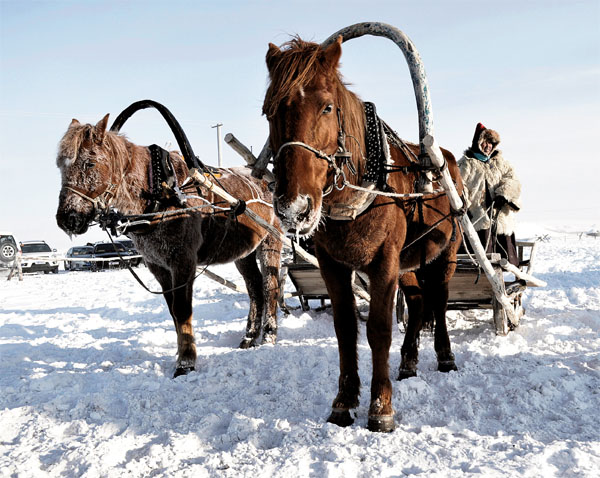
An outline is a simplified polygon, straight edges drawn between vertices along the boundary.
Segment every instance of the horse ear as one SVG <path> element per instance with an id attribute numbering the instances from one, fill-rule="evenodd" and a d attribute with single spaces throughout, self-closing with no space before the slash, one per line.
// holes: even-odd
<path id="1" fill-rule="evenodd" d="M 323 64 L 326 68 L 333 69 L 337 68 L 342 52 L 341 45 L 344 38 L 340 35 L 336 40 L 336 41 L 326 48 L 323 52 L 322 60 Z"/>
<path id="2" fill-rule="evenodd" d="M 77 126 L 81 125 L 80 124 L 80 123 L 77 119 L 73 118 L 69 126 L 69 128 Z"/>
<path id="3" fill-rule="evenodd" d="M 281 52 L 281 51 L 277 46 L 272 43 L 269 43 L 269 46 L 268 51 L 266 55 L 266 63 L 269 71 L 271 71 L 275 64 L 278 57 Z"/>
<path id="4" fill-rule="evenodd" d="M 98 143 L 101 143 L 103 140 L 106 132 L 109 115 L 110 114 L 106 114 L 94 127 L 95 131 L 95 135 Z"/>

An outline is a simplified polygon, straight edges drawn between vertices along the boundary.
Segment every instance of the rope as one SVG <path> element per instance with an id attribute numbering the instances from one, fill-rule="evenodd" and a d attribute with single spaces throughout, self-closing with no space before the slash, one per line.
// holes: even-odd
<path id="1" fill-rule="evenodd" d="M 417 242 L 428 234 L 434 229 L 442 222 L 452 216 L 453 214 L 451 211 L 450 213 L 444 216 L 427 229 L 425 232 L 415 239 L 410 243 L 402 248 L 402 252 L 408 248 Z"/>
<path id="2" fill-rule="evenodd" d="M 342 169 L 338 167 L 333 158 L 332 155 L 327 155 L 323 152 L 312 147 L 311 146 L 299 141 L 291 141 L 281 145 L 274 159 L 275 161 L 284 148 L 290 146 L 299 146 L 315 154 L 318 158 L 326 160 L 334 170 L 335 174 L 334 183 L 336 189 L 340 190 L 346 187 L 363 192 L 387 197 L 411 199 L 412 198 L 419 198 L 427 196 L 432 196 L 445 192 L 442 188 L 426 193 L 409 193 L 403 194 L 387 192 L 377 190 L 373 190 L 352 184 L 348 182 Z M 342 177 L 342 186 L 338 188 L 336 178 Z M 325 195 L 329 194 L 333 188 L 329 187 Z"/>
<path id="3" fill-rule="evenodd" d="M 122 264 L 124 264 L 131 273 L 138 283 L 148 292 L 152 294 L 159 295 L 175 291 L 182 288 L 186 286 L 191 282 L 192 282 L 204 272 L 202 271 L 192 279 L 188 281 L 183 284 L 168 290 L 164 291 L 154 291 L 147 287 L 142 280 L 133 269 L 129 263 L 129 261 L 125 261 L 122 257 L 120 253 L 115 246 L 115 250 Z M 110 233 L 107 229 L 106 232 L 112 244 L 115 245 L 115 243 Z"/>
<path id="4" fill-rule="evenodd" d="M 405 193 L 405 194 L 386 192 L 377 190 L 373 190 L 366 188 L 354 185 L 344 180 L 344 186 L 360 191 L 382 196 L 388 197 L 401 198 L 420 198 L 426 196 L 433 196 L 442 193 L 446 192 L 440 188 L 428 193 Z"/>

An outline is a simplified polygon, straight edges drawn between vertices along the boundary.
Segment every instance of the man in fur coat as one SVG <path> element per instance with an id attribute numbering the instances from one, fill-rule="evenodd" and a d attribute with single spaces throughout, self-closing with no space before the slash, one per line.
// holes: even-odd
<path id="1" fill-rule="evenodd" d="M 513 264 L 518 265 L 514 233 L 515 229 L 514 213 L 520 209 L 520 200 L 521 186 L 510 163 L 504 159 L 501 152 L 497 149 L 500 139 L 499 135 L 496 131 L 486 128 L 482 123 L 478 122 L 471 147 L 465 151 L 463 156 L 458 163 L 463 180 L 464 188 L 464 198 L 469 215 L 478 234 L 486 252 L 499 252 Z"/>

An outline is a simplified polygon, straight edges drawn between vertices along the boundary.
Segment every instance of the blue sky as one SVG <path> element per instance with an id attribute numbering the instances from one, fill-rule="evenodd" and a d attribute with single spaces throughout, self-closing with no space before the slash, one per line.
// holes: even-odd
<path id="1" fill-rule="evenodd" d="M 106 238 L 98 229 L 72 241 L 54 224 L 61 179 L 55 164 L 56 147 L 72 118 L 95 124 L 107 112 L 113 118 L 133 101 L 149 98 L 163 103 L 179 119 L 197 154 L 208 164 L 217 165 L 216 131 L 210 126 L 223 122 L 223 134 L 231 132 L 256 151 L 264 145 L 269 129 L 260 109 L 268 81 L 264 59 L 269 41 L 280 45 L 294 34 L 319 43 L 340 28 L 362 21 L 381 21 L 398 27 L 413 40 L 424 62 L 431 92 L 436 139 L 458 157 L 470 143 L 477 121 L 497 130 L 503 139 L 500 148 L 513 164 L 523 184 L 523 208 L 520 221 L 600 223 L 597 194 L 599 166 L 595 144 L 600 132 L 600 1 L 508 0 L 340 1 L 61 1 L 0 0 L 0 230 L 10 230 L 21 240 L 44 238 L 55 248 Z M 355 93 L 376 104 L 380 115 L 407 140 L 418 140 L 417 112 L 408 70 L 399 49 L 387 38 L 363 37 L 343 44 L 342 71 Z M 137 114 L 122 130 L 137 144 L 165 144 L 174 140 L 157 113 L 149 110 Z M 243 164 L 237 155 L 224 144 L 224 166 Z"/>

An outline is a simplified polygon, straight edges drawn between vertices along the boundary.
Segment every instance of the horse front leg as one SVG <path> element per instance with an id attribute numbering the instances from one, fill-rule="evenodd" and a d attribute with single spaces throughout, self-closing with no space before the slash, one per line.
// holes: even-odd
<path id="1" fill-rule="evenodd" d="M 351 286 L 353 277 L 352 270 L 348 267 L 334 260 L 325 252 L 317 249 L 317 255 L 319 262 L 322 276 L 326 284 L 332 307 L 335 331 L 338 343 L 340 373 L 338 383 L 338 392 L 332 404 L 332 412 L 326 421 L 343 427 L 351 425 L 354 421 L 349 411 L 359 405 L 360 382 L 358 372 L 357 341 L 359 316 Z"/>
<path id="2" fill-rule="evenodd" d="M 235 264 L 245 283 L 250 302 L 247 322 L 246 333 L 239 346 L 241 349 L 247 349 L 256 345 L 256 341 L 260 335 L 262 327 L 262 317 L 264 305 L 263 287 L 262 285 L 263 279 L 256 262 L 256 252 L 254 251 L 246 257 L 236 260 Z"/>
<path id="3" fill-rule="evenodd" d="M 193 272 L 186 275 L 181 275 L 175 279 L 172 273 L 167 269 L 152 263 L 146 263 L 149 269 L 159 282 L 163 290 L 163 294 L 173 320 L 177 336 L 177 348 L 178 346 L 176 369 L 174 374 L 174 378 L 188 373 L 194 370 L 197 356 L 193 331 L 192 326 L 192 303 L 193 281 Z"/>
<path id="4" fill-rule="evenodd" d="M 395 427 L 394 418 L 394 411 L 392 405 L 392 386 L 389 376 L 389 354 L 392 338 L 393 299 L 398 279 L 398 264 L 393 265 L 393 261 L 385 261 L 386 266 L 371 269 L 369 273 L 371 298 L 369 316 L 367 323 L 367 337 L 371 349 L 373 369 L 371 388 L 371 399 L 369 411 L 368 426 L 369 431 L 388 432 L 393 431 Z"/>
<path id="5" fill-rule="evenodd" d="M 412 377 L 417 376 L 418 352 L 419 339 L 425 311 L 424 293 L 414 272 L 408 272 L 401 275 L 399 282 L 404 294 L 408 310 L 408 322 L 404 340 L 401 351 L 401 363 L 397 380 L 401 380 Z"/>
<path id="6" fill-rule="evenodd" d="M 280 240 L 276 239 L 270 235 L 267 235 L 258 250 L 258 257 L 261 265 L 262 275 L 262 281 L 265 313 L 264 311 L 262 344 L 275 344 L 277 337 L 277 307 L 280 294 L 280 288 L 284 286 L 280 282 L 281 253 L 282 245 Z"/>
<path id="7" fill-rule="evenodd" d="M 174 281 L 176 285 L 186 284 L 173 292 L 173 303 L 172 312 L 174 319 L 177 333 L 178 351 L 177 367 L 174 376 L 184 375 L 194 370 L 197 356 L 195 341 L 192 325 L 193 311 L 192 306 L 193 284 L 193 275 L 184 280 L 178 281 Z"/>

